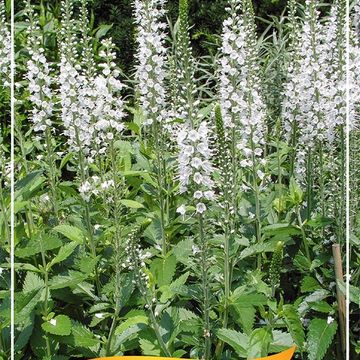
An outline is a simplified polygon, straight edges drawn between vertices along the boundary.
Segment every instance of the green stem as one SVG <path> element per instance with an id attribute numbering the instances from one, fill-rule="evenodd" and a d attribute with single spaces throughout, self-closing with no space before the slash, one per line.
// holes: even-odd
<path id="1" fill-rule="evenodd" d="M 115 226 L 115 292 L 114 296 L 115 300 L 115 309 L 110 330 L 106 348 L 106 356 L 109 356 L 111 351 L 111 345 L 120 311 L 120 276 L 121 268 L 120 270 L 121 242 L 121 235 L 122 231 L 121 226 L 122 223 L 121 218 L 121 204 L 117 202 L 118 198 L 122 199 L 122 196 L 118 194 L 118 186 L 121 186 L 122 183 L 119 179 L 117 171 L 116 153 L 114 147 L 113 140 L 110 145 L 112 175 L 114 183 L 113 199 L 114 203 L 113 215 Z"/>
<path id="2" fill-rule="evenodd" d="M 90 249 L 92 255 L 95 260 L 96 257 L 96 247 L 94 238 L 93 233 L 93 228 L 91 223 L 90 208 L 88 202 L 84 201 L 85 215 L 84 213 L 86 229 L 88 233 Z M 85 161 L 83 152 L 81 151 L 82 145 L 79 136 L 78 129 L 75 125 L 75 133 L 76 137 L 77 145 L 79 149 L 78 153 L 79 161 L 79 169 L 81 182 L 84 183 L 87 179 L 87 173 L 85 169 Z M 95 267 L 95 281 L 98 295 L 101 293 L 101 289 L 97 267 Z"/>
<path id="3" fill-rule="evenodd" d="M 0 209 L 3 216 L 5 238 L 9 245 L 10 246 L 11 239 L 10 238 L 10 229 L 9 224 L 8 213 L 5 204 L 3 194 L 3 190 L 1 182 L 2 181 L 0 178 Z"/>
<path id="4" fill-rule="evenodd" d="M 312 206 L 312 160 L 311 151 L 309 148 L 308 152 L 306 168 L 307 168 L 306 173 L 306 179 L 307 177 L 306 183 L 307 189 L 306 193 L 307 201 L 307 220 L 310 220 L 311 216 Z"/>
<path id="5" fill-rule="evenodd" d="M 165 208 L 164 189 L 166 186 L 165 181 L 166 171 L 166 167 L 165 162 L 162 155 L 163 150 L 162 141 L 162 134 L 161 130 L 160 125 L 157 120 L 155 120 L 154 127 L 155 150 L 156 154 L 155 153 L 157 163 L 156 167 L 157 177 L 158 195 L 160 212 L 160 226 L 162 245 L 162 253 L 164 257 L 167 252 L 167 244 L 165 228 Z"/>
<path id="6" fill-rule="evenodd" d="M 43 311 L 43 316 L 47 319 L 49 313 L 48 308 L 49 287 L 48 280 L 48 273 L 47 264 L 45 256 L 45 252 L 43 248 L 42 242 L 42 238 L 40 241 L 42 263 L 44 271 L 45 296 Z M 52 357 L 51 351 L 49 339 L 49 338 L 46 332 L 45 335 L 47 357 L 50 358 Z"/>
<path id="7" fill-rule="evenodd" d="M 202 276 L 203 298 L 203 311 L 204 329 L 205 347 L 203 359 L 205 360 L 209 360 L 210 356 L 211 346 L 210 319 L 210 308 L 209 289 L 208 274 L 207 243 L 205 238 L 204 227 L 204 222 L 202 214 L 199 214 L 198 218 L 199 224 L 199 229 L 201 249 L 201 272 Z"/>
<path id="8" fill-rule="evenodd" d="M 54 212 L 56 219 L 60 218 L 59 217 L 59 214 L 56 189 L 57 185 L 57 178 L 56 171 L 54 168 L 54 154 L 52 146 L 50 129 L 51 128 L 47 127 L 45 133 L 46 149 L 46 153 L 49 170 L 49 179 L 52 196 L 52 200 Z"/>
<path id="9" fill-rule="evenodd" d="M 311 256 L 310 255 L 309 246 L 305 231 L 303 226 L 303 222 L 301 217 L 300 208 L 298 205 L 296 208 L 296 212 L 298 224 L 300 228 L 302 234 L 303 244 L 305 251 L 306 256 L 310 263 L 312 262 Z"/>

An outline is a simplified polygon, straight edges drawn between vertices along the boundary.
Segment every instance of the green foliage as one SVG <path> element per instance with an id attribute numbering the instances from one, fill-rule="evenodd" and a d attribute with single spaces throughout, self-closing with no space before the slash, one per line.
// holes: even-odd
<path id="1" fill-rule="evenodd" d="M 116 45 L 116 61 L 126 85 L 116 98 L 126 97 L 124 129 L 118 138 L 108 140 L 111 145 L 103 151 L 94 146 L 94 161 L 85 162 L 83 157 L 88 155 L 86 144 L 75 151 L 68 144 L 61 115 L 62 105 L 58 92 L 54 94 L 53 128 L 48 143 L 36 136 L 31 120 L 32 109 L 26 75 L 29 58 L 27 24 L 19 3 L 16 16 L 17 82 L 16 130 L 15 239 L 16 302 L 15 347 L 16 358 L 60 359 L 131 355 L 136 354 L 193 358 L 252 359 L 281 351 L 295 344 L 301 357 L 311 360 L 331 359 L 337 356 L 336 321 L 329 324 L 325 317 L 336 316 L 335 291 L 330 285 L 334 280 L 330 251 L 324 240 L 329 220 L 322 217 L 310 218 L 305 214 L 308 190 L 294 178 L 290 165 L 291 147 L 280 139 L 280 128 L 274 128 L 274 117 L 280 116 L 281 98 L 269 89 L 281 92 L 284 79 L 284 63 L 290 56 L 288 19 L 280 15 L 285 7 L 284 1 L 245 1 L 246 22 L 252 28 L 258 26 L 252 34 L 260 60 L 259 71 L 265 91 L 271 94 L 263 165 L 247 171 L 233 155 L 239 151 L 231 140 L 218 100 L 217 77 L 219 39 L 227 1 L 184 0 L 168 2 L 170 24 L 175 24 L 179 13 L 179 20 L 167 39 L 172 63 L 168 64 L 174 78 L 165 78 L 177 90 L 184 90 L 193 129 L 202 121 L 207 121 L 211 135 L 209 142 L 214 155 L 214 201 L 206 201 L 207 212 L 203 216 L 195 211 L 194 196 L 179 192 L 176 140 L 167 136 L 171 125 L 177 134 L 182 129 L 183 119 L 171 119 L 166 125 L 160 124 L 154 129 L 143 125 L 147 116 L 139 104 L 140 100 L 133 83 L 134 27 L 131 0 L 93 0 L 88 21 L 75 2 L 74 21 L 68 29 L 76 40 L 77 62 L 80 67 L 94 58 L 94 67 L 86 70 L 106 73 L 105 64 L 99 65 L 99 59 L 105 50 L 103 39 L 111 35 Z M 62 15 L 59 1 L 44 1 L 33 8 L 39 15 L 39 33 L 54 79 L 59 75 Z M 8 342 L 8 335 L 4 329 L 9 323 L 9 296 L 0 285 L 0 332 Z M 81 190 L 87 182 L 101 184 L 86 198 Z M 0 265 L 8 258 L 8 243 L 1 243 Z M 1 208 L 1 234 L 5 233 L 7 220 Z M 7 189 L 0 199 L 7 206 L 10 201 Z M 8 137 L 8 129 L 2 129 L 2 137 Z M 92 109 L 87 115 L 96 117 L 96 110 Z M 4 279 L 9 282 L 9 274 L 4 269 Z M 357 288 L 352 288 L 353 299 L 357 294 Z M 279 44 L 271 41 L 279 35 Z M 184 215 L 178 210 L 183 203 Z M 172 108 L 178 99 L 173 97 Z M 51 150 L 54 158 L 47 157 Z"/>
<path id="2" fill-rule="evenodd" d="M 307 339 L 307 343 L 309 354 L 309 360 L 322 360 L 331 344 L 334 336 L 335 336 L 337 328 L 337 324 L 335 321 L 329 324 L 329 321 L 322 319 L 313 319 L 309 326 L 309 331 Z"/>

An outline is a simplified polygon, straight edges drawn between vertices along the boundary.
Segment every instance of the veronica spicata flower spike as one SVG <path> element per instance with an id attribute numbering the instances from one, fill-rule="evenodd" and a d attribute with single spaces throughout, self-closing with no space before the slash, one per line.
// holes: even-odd
<path id="1" fill-rule="evenodd" d="M 84 103 L 79 103 L 79 93 L 87 80 L 81 73 L 81 67 L 78 61 L 78 54 L 76 50 L 76 35 L 73 30 L 76 29 L 76 22 L 72 19 L 73 9 L 71 0 L 64 0 L 62 3 L 61 41 L 60 52 L 60 73 L 58 81 L 60 86 L 59 90 L 59 94 L 61 102 L 62 120 L 64 128 L 64 133 L 67 137 L 70 150 L 79 155 L 84 156 L 88 155 L 91 142 L 93 129 L 90 125 L 90 116 Z"/>
<path id="2" fill-rule="evenodd" d="M 27 4 L 26 10 L 30 23 L 27 29 L 28 38 L 27 45 L 30 58 L 27 63 L 27 71 L 26 76 L 28 83 L 28 87 L 30 95 L 29 99 L 32 105 L 31 115 L 31 119 L 34 125 L 34 132 L 45 132 L 47 128 L 53 131 L 51 118 L 53 111 L 54 104 L 53 99 L 52 82 L 49 65 L 45 56 L 45 52 L 42 43 L 42 37 L 36 16 L 29 2 Z"/>
<path id="3" fill-rule="evenodd" d="M 89 34 L 91 30 L 89 25 L 88 12 L 87 5 L 88 7 L 89 0 L 81 0 L 81 4 L 79 20 L 78 25 L 81 35 L 81 41 L 82 43 L 80 57 L 80 61 L 82 65 L 85 76 L 91 77 L 94 75 L 96 67 L 94 56 L 94 53 L 92 47 L 92 40 Z"/>
<path id="4" fill-rule="evenodd" d="M 2 86 L 6 87 L 10 86 L 10 75 L 11 53 L 11 37 L 9 27 L 9 25 L 6 20 L 5 11 L 5 6 L 3 0 L 0 3 L 0 78 Z"/>
<path id="5" fill-rule="evenodd" d="M 92 159 L 99 155 L 105 154 L 110 143 L 118 139 L 124 129 L 123 119 L 125 115 L 124 108 L 124 102 L 121 93 L 124 87 L 123 83 L 119 79 L 119 71 L 117 70 L 115 62 L 116 54 L 114 50 L 114 45 L 110 39 L 106 39 L 101 42 L 102 47 L 99 54 L 101 61 L 99 65 L 100 71 L 90 82 L 83 93 L 84 101 L 87 105 L 86 107 L 90 110 L 92 133 L 92 144 L 90 154 Z"/>
<path id="6" fill-rule="evenodd" d="M 206 209 L 204 202 L 215 200 L 214 183 L 212 177 L 214 170 L 211 160 L 214 152 L 211 150 L 209 140 L 210 140 L 211 132 L 206 122 L 202 121 L 197 130 L 185 125 L 179 130 L 177 140 L 179 152 L 178 157 L 178 173 L 180 184 L 180 193 L 191 192 L 197 213 L 203 213 Z M 184 215 L 184 207 L 179 207 L 178 212 Z"/>
<path id="7" fill-rule="evenodd" d="M 194 125 L 197 115 L 199 102 L 196 98 L 197 94 L 195 74 L 195 60 L 192 54 L 192 50 L 189 33 L 188 10 L 188 0 L 179 0 L 179 16 L 177 32 L 176 33 L 174 54 L 171 60 L 173 61 L 171 69 L 175 77 L 168 79 L 170 80 L 173 92 L 171 98 L 171 103 L 173 110 L 173 116 L 179 118 L 184 119 L 184 121 Z"/>
<path id="8" fill-rule="evenodd" d="M 265 107 L 260 92 L 259 66 L 257 61 L 256 34 L 250 7 L 247 1 L 232 0 L 228 9 L 229 16 L 224 22 L 223 27 L 222 42 L 220 64 L 220 102 L 227 134 L 233 133 L 232 140 L 240 151 L 241 167 L 252 167 L 254 159 L 260 157 L 263 152 L 265 125 Z"/>
<path id="9" fill-rule="evenodd" d="M 301 33 L 301 39 L 298 43 L 298 48 L 295 55 L 295 61 L 289 66 L 288 73 L 288 80 L 285 86 L 283 109 L 283 115 L 285 122 L 284 126 L 286 137 L 289 140 L 293 135 L 293 129 L 295 124 L 298 130 L 298 140 L 296 172 L 299 179 L 304 178 L 305 172 L 305 159 L 309 149 L 313 149 L 317 140 L 321 141 L 325 138 L 326 120 L 326 114 L 328 111 L 328 95 L 329 83 L 324 70 L 326 68 L 325 59 L 320 50 L 321 30 L 318 18 L 319 14 L 314 1 L 307 0 L 305 20 Z"/>
<path id="10" fill-rule="evenodd" d="M 167 26 L 162 20 L 165 14 L 164 7 L 166 0 L 134 0 L 134 6 L 135 20 L 137 27 L 137 39 L 138 49 L 136 55 L 137 64 L 136 75 L 137 88 L 140 95 L 140 105 L 145 117 L 144 125 L 150 125 L 156 122 L 162 122 L 166 120 L 166 113 L 165 72 L 166 50 L 164 44 L 166 35 L 165 30 Z"/>

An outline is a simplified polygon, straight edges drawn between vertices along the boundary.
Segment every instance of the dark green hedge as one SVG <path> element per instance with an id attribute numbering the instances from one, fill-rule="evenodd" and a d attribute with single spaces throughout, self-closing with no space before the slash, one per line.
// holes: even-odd
<path id="1" fill-rule="evenodd" d="M 92 0 L 92 6 L 94 13 L 95 21 L 95 25 L 106 24 L 114 24 L 108 34 L 112 37 L 118 48 L 119 60 L 121 67 L 126 71 L 130 70 L 133 64 L 134 42 L 133 8 L 132 6 L 133 0 Z M 207 40 L 214 42 L 214 38 L 213 34 L 221 34 L 222 22 L 226 16 L 225 7 L 229 0 L 189 0 L 190 12 L 189 20 L 192 26 L 191 33 L 193 41 L 194 50 L 197 55 L 207 54 L 211 49 Z M 254 0 L 254 7 L 256 15 L 260 18 L 267 18 L 272 15 L 280 15 L 286 6 L 287 0 Z M 60 12 L 60 0 L 32 0 L 33 5 L 41 2 L 54 13 L 57 18 Z M 173 24 L 176 20 L 178 11 L 178 0 L 168 0 L 168 15 Z M 258 24 L 259 32 L 265 31 L 266 24 L 259 19 Z M 15 1 L 15 11 L 19 11 L 23 5 L 22 1 Z"/>
<path id="2" fill-rule="evenodd" d="M 110 34 L 117 45 L 119 49 L 120 62 L 124 70 L 132 67 L 133 59 L 134 43 L 133 39 L 132 0 L 94 0 L 93 8 L 97 24 L 108 23 L 113 24 Z M 200 55 L 205 54 L 210 50 L 206 40 L 213 40 L 213 34 L 221 34 L 222 23 L 226 14 L 224 10 L 228 0 L 189 0 L 191 30 L 195 52 Z M 258 17 L 266 18 L 271 15 L 280 15 L 286 5 L 286 0 L 254 0 L 254 8 Z M 178 0 L 168 0 L 168 12 L 170 20 L 174 23 L 176 21 L 178 10 Z M 262 21 L 258 20 L 258 26 L 260 33 L 264 30 L 266 26 Z"/>

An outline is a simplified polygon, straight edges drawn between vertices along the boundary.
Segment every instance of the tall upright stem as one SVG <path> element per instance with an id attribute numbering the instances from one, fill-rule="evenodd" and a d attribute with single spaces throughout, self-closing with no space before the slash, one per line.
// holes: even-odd
<path id="1" fill-rule="evenodd" d="M 93 228 L 91 222 L 90 209 L 88 201 L 83 201 L 85 210 L 84 217 L 86 227 L 88 234 L 90 249 L 93 258 L 96 258 L 96 246 L 93 233 Z M 85 161 L 83 151 L 81 150 L 82 146 L 79 135 L 77 126 L 75 129 L 75 133 L 76 137 L 77 145 L 79 149 L 78 153 L 79 161 L 79 170 L 81 182 L 84 183 L 87 179 L 87 174 L 85 165 Z M 100 294 L 101 290 L 99 277 L 97 267 L 95 267 L 95 281 L 96 285 L 97 293 Z"/>
<path id="2" fill-rule="evenodd" d="M 121 235 L 122 231 L 121 226 L 122 223 L 121 218 L 121 204 L 117 201 L 119 197 L 118 190 L 118 186 L 121 186 L 122 182 L 119 178 L 117 168 L 116 155 L 113 142 L 111 142 L 110 147 L 111 161 L 112 175 L 114 183 L 113 203 L 113 217 L 115 225 L 115 292 L 114 296 L 115 302 L 115 306 L 114 313 L 110 330 L 106 348 L 106 355 L 109 356 L 111 351 L 111 345 L 117 322 L 118 317 L 120 312 L 120 274 L 121 270 L 120 266 L 121 246 Z M 122 197 L 120 194 L 120 199 Z"/>
<path id="3" fill-rule="evenodd" d="M 205 237 L 204 226 L 204 220 L 202 214 L 198 215 L 201 252 L 201 267 L 203 294 L 203 310 L 204 332 L 205 343 L 204 346 L 204 353 L 203 360 L 209 360 L 210 356 L 211 347 L 210 316 L 210 306 L 209 291 L 208 270 L 207 255 L 208 257 L 207 246 L 207 242 Z"/>
<path id="4" fill-rule="evenodd" d="M 49 180 L 52 196 L 52 200 L 53 208 L 56 219 L 60 218 L 59 217 L 59 214 L 57 196 L 56 188 L 57 184 L 57 178 L 56 171 L 54 168 L 54 153 L 52 148 L 50 128 L 46 127 L 45 135 L 46 147 L 46 154 L 49 170 Z"/>
<path id="5" fill-rule="evenodd" d="M 306 193 L 307 203 L 307 220 L 310 220 L 311 216 L 312 206 L 312 184 L 313 186 L 312 179 L 312 158 L 311 149 L 308 150 L 306 169 L 306 179 L 307 177 L 306 183 L 307 189 Z"/>

